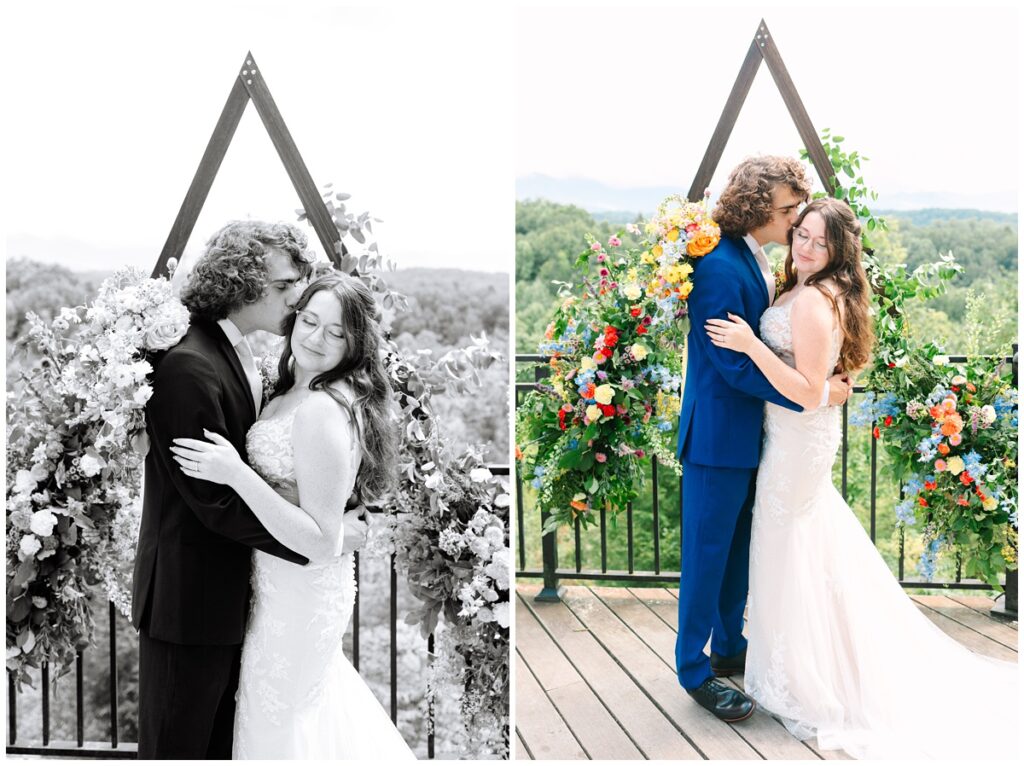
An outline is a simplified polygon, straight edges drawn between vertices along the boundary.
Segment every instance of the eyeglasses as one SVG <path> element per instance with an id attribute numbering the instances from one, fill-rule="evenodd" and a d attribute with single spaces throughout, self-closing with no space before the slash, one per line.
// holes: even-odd
<path id="1" fill-rule="evenodd" d="M 793 236 L 794 242 L 804 246 L 811 238 L 809 232 L 802 227 L 798 227 L 793 230 Z M 826 243 L 819 239 L 813 240 L 813 247 L 816 253 L 827 254 L 828 250 Z"/>
<path id="2" fill-rule="evenodd" d="M 342 346 L 345 342 L 346 338 L 341 325 L 336 324 L 322 325 L 316 315 L 310 312 L 302 310 L 296 312 L 297 321 L 310 335 L 320 327 L 324 327 L 324 341 L 333 346 Z"/>

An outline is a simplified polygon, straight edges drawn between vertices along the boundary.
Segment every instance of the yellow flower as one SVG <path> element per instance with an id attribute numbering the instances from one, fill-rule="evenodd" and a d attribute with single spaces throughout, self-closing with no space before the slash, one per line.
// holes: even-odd
<path id="1" fill-rule="evenodd" d="M 643 360 L 649 352 L 647 348 L 643 345 L 638 343 L 630 347 L 630 352 L 635 359 L 639 361 Z"/>
<path id="2" fill-rule="evenodd" d="M 986 496 L 986 498 L 982 504 L 984 509 L 990 511 L 996 509 L 998 503 L 996 499 L 990 496 Z"/>
<path id="3" fill-rule="evenodd" d="M 964 471 L 965 466 L 963 460 L 958 456 L 953 456 L 947 460 L 947 470 L 952 474 L 957 475 Z"/>
<path id="4" fill-rule="evenodd" d="M 687 252 L 690 256 L 697 257 L 705 255 L 711 251 L 718 243 L 720 237 L 701 234 L 690 241 L 687 246 Z"/>
<path id="5" fill-rule="evenodd" d="M 587 407 L 586 411 L 586 415 L 587 419 L 591 422 L 597 421 L 601 416 L 601 412 L 598 406 L 595 404 Z"/>
<path id="6" fill-rule="evenodd" d="M 679 236 L 679 232 L 678 228 L 672 228 L 667 234 L 665 238 L 672 242 L 676 242 Z"/>
<path id="7" fill-rule="evenodd" d="M 614 395 L 614 388 L 609 384 L 604 384 L 597 387 L 594 395 L 595 399 L 598 403 L 606 405 L 610 404 Z"/>
<path id="8" fill-rule="evenodd" d="M 655 245 L 651 250 L 651 255 L 655 258 L 661 257 L 663 253 L 663 248 L 659 245 Z"/>
<path id="9" fill-rule="evenodd" d="M 648 265 L 652 265 L 656 262 L 654 257 L 648 251 L 644 251 L 640 257 L 641 262 Z"/>
<path id="10" fill-rule="evenodd" d="M 692 282 L 688 281 L 679 286 L 679 293 L 680 297 L 684 299 L 687 298 L 691 291 L 693 286 Z"/>
<path id="11" fill-rule="evenodd" d="M 591 357 L 587 356 L 582 358 L 580 365 L 581 371 L 585 371 L 593 369 L 596 369 L 597 365 L 596 364 Z"/>

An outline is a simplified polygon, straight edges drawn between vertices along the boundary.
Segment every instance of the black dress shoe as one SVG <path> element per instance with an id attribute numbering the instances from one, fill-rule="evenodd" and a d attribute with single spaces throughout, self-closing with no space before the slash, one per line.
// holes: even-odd
<path id="1" fill-rule="evenodd" d="M 695 689 L 686 689 L 687 693 L 703 707 L 720 719 L 728 723 L 733 723 L 745 720 L 753 714 L 757 704 L 743 693 L 728 686 L 714 678 L 709 678 L 699 687 Z"/>
<path id="2" fill-rule="evenodd" d="M 710 661 L 712 672 L 718 677 L 727 677 L 739 673 L 743 673 L 745 669 L 746 648 L 738 654 L 730 656 L 722 656 L 712 651 L 710 657 Z"/>

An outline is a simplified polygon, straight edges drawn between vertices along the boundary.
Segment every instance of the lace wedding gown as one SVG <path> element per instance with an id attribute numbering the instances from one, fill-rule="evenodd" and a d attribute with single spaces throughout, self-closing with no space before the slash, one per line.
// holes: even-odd
<path id="1" fill-rule="evenodd" d="M 832 468 L 841 440 L 841 409 L 834 406 L 800 414 L 769 403 L 766 407 L 764 447 L 757 477 L 750 556 L 749 639 L 744 680 L 746 692 L 801 739 L 817 736 L 820 749 L 842 749 L 856 758 L 1008 758 L 1016 756 L 1018 666 L 972 653 L 940 630 L 921 613 L 894 578 L 861 525 L 832 483 Z M 769 308 L 761 318 L 761 339 L 788 364 L 794 367 L 790 304 Z M 839 355 L 838 326 L 833 337 L 833 366 Z"/>
<path id="2" fill-rule="evenodd" d="M 413 755 L 377 699 L 342 652 L 342 640 L 352 613 L 356 590 L 353 555 L 342 555 L 330 563 L 299 566 L 256 550 L 253 555 L 253 599 L 243 648 L 234 732 L 234 759 L 414 760 Z M 291 440 L 295 409 L 289 415 L 256 422 L 248 432 L 247 447 L 252 467 L 289 502 L 298 503 Z M 360 457 L 356 450 L 346 494 L 352 491 Z M 339 497 L 339 514 L 346 502 Z"/>

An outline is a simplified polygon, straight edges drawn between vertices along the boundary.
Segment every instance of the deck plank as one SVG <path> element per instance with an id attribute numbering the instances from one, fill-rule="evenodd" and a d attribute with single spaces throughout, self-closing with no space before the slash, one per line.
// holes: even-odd
<path id="1" fill-rule="evenodd" d="M 1018 630 L 1010 624 L 1002 622 L 962 601 L 958 597 L 949 595 L 937 595 L 935 596 L 917 596 L 915 600 L 964 625 L 975 630 L 1013 650 L 1018 652 Z M 991 600 L 983 597 L 979 600 L 989 605 L 985 611 L 991 608 Z"/>
<path id="2" fill-rule="evenodd" d="M 567 587 L 564 601 L 580 622 L 587 626 L 602 646 L 621 663 L 624 669 L 662 711 L 706 758 L 719 759 L 759 759 L 759 755 L 731 726 L 709 715 L 685 695 L 672 672 L 667 672 L 663 661 L 607 608 L 582 586 Z"/>
<path id="3" fill-rule="evenodd" d="M 912 596 L 921 609 L 923 614 L 947 634 L 971 650 L 984 655 L 1016 663 L 1017 653 L 1013 650 L 994 640 L 928 607 L 918 600 L 928 597 L 920 596 Z"/>
<path id="4" fill-rule="evenodd" d="M 517 652 L 516 694 L 517 698 L 516 721 L 516 732 L 529 747 L 534 759 L 541 760 L 580 760 L 588 757 L 543 690 L 522 656 Z"/>
<path id="5" fill-rule="evenodd" d="M 652 760 L 700 759 L 701 756 L 597 641 L 563 603 L 537 603 L 525 597 L 517 605 L 517 609 L 525 608 L 531 610 L 573 663 L 576 668 L 645 756 Z"/>
<path id="6" fill-rule="evenodd" d="M 526 747 L 517 731 L 515 735 L 515 739 L 514 750 L 512 754 L 512 760 L 532 760 L 532 754 L 531 756 L 527 747 Z"/>
<path id="7" fill-rule="evenodd" d="M 645 757 L 567 659 L 562 650 L 544 630 L 528 608 L 517 622 L 517 648 L 551 701 L 588 756 L 619 760 L 636 760 Z M 521 600 L 516 608 L 525 608 Z"/>

